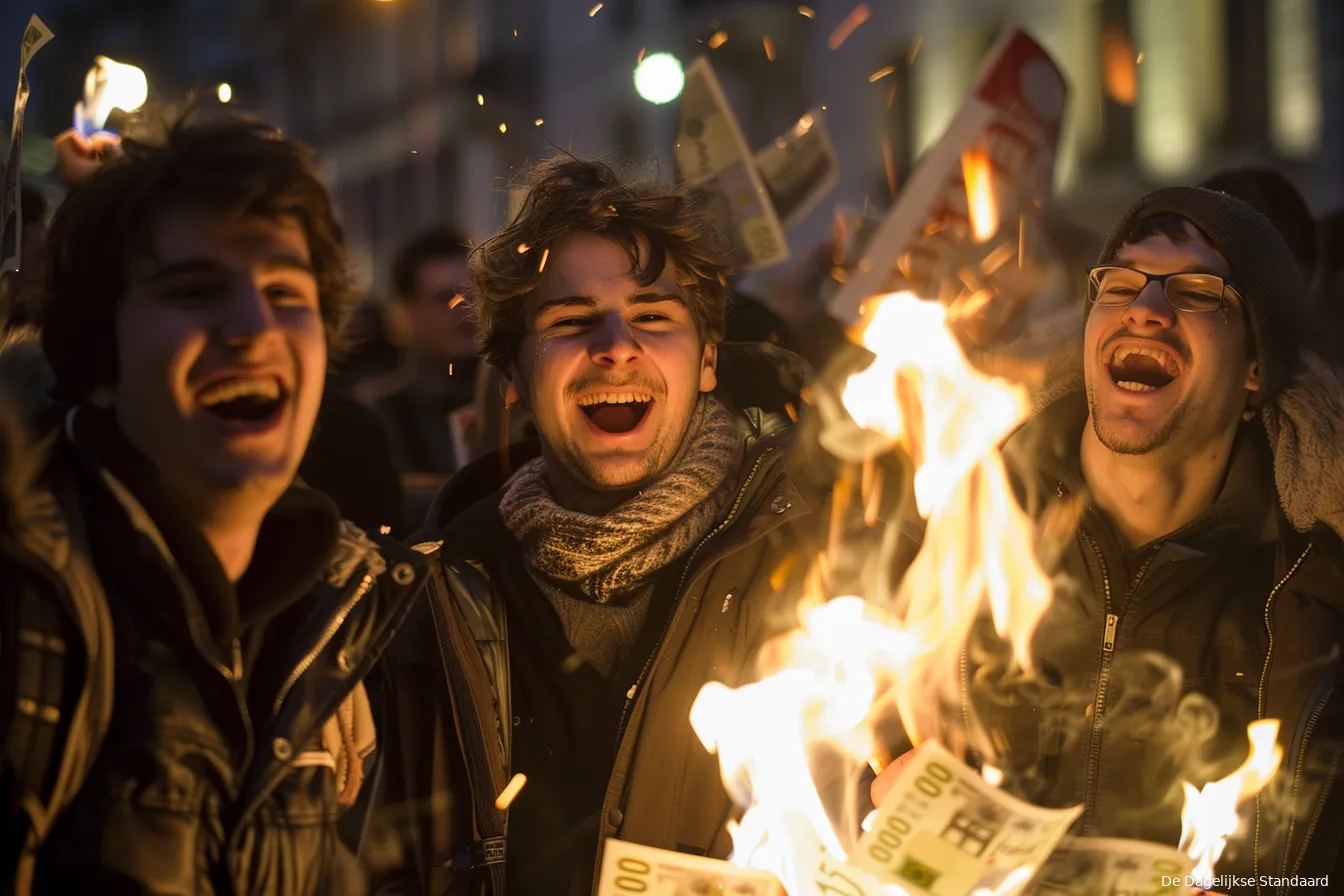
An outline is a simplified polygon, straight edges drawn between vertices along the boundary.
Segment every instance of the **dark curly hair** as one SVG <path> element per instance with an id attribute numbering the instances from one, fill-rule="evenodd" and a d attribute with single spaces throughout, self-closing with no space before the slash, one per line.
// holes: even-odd
<path id="1" fill-rule="evenodd" d="M 514 221 L 473 251 L 467 263 L 481 352 L 486 361 L 503 372 L 510 372 L 527 325 L 522 312 L 523 298 L 540 283 L 542 256 L 576 234 L 592 234 L 615 241 L 629 254 L 633 279 L 644 287 L 653 283 L 672 264 L 701 338 L 709 344 L 723 340 L 729 293 L 727 281 L 729 271 L 711 225 L 684 190 L 663 183 L 623 179 L 606 164 L 561 156 L 529 168 L 519 178 L 529 191 Z"/>
<path id="2" fill-rule="evenodd" d="M 130 285 L 132 266 L 140 259 L 153 256 L 153 226 L 168 207 L 190 207 L 225 216 L 293 217 L 300 223 L 308 243 L 329 349 L 339 352 L 345 322 L 357 299 L 342 233 L 329 194 L 316 169 L 310 149 L 283 138 L 278 130 L 254 120 L 234 116 L 197 123 L 185 115 L 160 124 L 158 137 L 123 138 L 121 154 L 109 159 L 92 177 L 74 187 L 52 219 L 46 246 L 45 281 L 38 312 L 43 347 L 64 399 L 77 400 L 97 386 L 115 383 L 118 359 L 113 329 L 117 307 Z M 140 123 L 140 131 L 147 134 L 157 123 Z"/>

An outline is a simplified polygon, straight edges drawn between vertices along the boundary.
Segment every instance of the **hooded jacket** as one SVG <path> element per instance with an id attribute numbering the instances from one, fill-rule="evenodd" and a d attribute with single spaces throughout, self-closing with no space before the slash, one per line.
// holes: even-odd
<path id="1" fill-rule="evenodd" d="M 362 682 L 405 616 L 424 579 L 422 558 L 388 540 L 376 542 L 339 518 L 329 500 L 296 484 L 266 516 L 252 566 L 234 589 L 197 531 L 174 516 L 174 503 L 145 459 L 121 439 L 109 414 L 84 406 L 56 416 L 39 399 L 44 379 L 34 343 L 12 347 L 6 381 L 32 390 L 0 403 L 0 585 L 5 613 L 0 618 L 0 730 L 4 735 L 2 880 L 13 891 L 319 894 L 353 882 L 353 864 L 338 827 L 358 792 L 374 748 L 372 718 Z"/>
<path id="2" fill-rule="evenodd" d="M 1344 637 L 1344 453 L 1344 394 L 1323 363 L 1309 357 L 1277 399 L 1239 432 L 1224 485 L 1212 506 L 1196 520 L 1136 551 L 1125 551 L 1104 517 L 1088 506 L 1076 535 L 1063 546 L 1053 603 L 1036 629 L 1032 647 L 1039 681 L 1028 689 L 995 683 L 994 659 L 970 664 L 966 686 L 976 697 L 977 714 L 1010 772 L 1038 804 L 1059 806 L 1084 803 L 1081 834 L 1178 841 L 1183 775 L 1200 785 L 1231 772 L 1247 755 L 1246 725 L 1258 719 L 1279 719 L 1283 767 L 1262 796 L 1218 866 L 1218 871 L 1266 878 L 1336 874 L 1344 836 L 1343 796 L 1334 784 L 1344 755 L 1344 707 L 1336 695 Z M 1081 371 L 1057 378 L 1040 398 L 1041 411 L 1005 446 L 1005 458 L 1018 475 L 1028 502 L 1086 493 L 1077 452 L 1087 412 Z M 1290 892 L 1270 881 L 1259 892 Z"/>

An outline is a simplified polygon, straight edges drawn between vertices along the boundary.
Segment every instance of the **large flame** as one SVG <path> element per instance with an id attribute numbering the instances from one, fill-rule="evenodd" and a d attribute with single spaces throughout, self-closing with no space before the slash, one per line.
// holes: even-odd
<path id="1" fill-rule="evenodd" d="M 148 97 L 148 84 L 144 72 L 136 66 L 121 63 L 104 56 L 98 56 L 86 75 L 84 97 L 75 107 L 75 128 L 86 136 L 105 127 L 108 117 L 114 108 L 119 108 L 127 112 L 134 112 L 144 104 Z"/>
<path id="2" fill-rule="evenodd" d="M 775 873 L 793 896 L 820 892 L 814 880 L 818 856 L 843 862 L 859 831 L 834 829 L 808 766 L 818 745 L 856 768 L 876 752 L 871 728 L 893 705 L 914 744 L 928 737 L 965 743 L 972 735 L 961 726 L 965 712 L 960 675 L 961 650 L 976 620 L 987 609 L 1000 635 L 1011 642 L 1018 662 L 1027 667 L 1030 635 L 1051 597 L 1051 586 L 1036 561 L 1034 528 L 1015 500 L 997 446 L 1026 416 L 1030 408 L 1024 389 L 980 373 L 970 364 L 946 324 L 946 310 L 904 292 L 877 300 L 859 339 L 875 356 L 870 366 L 847 379 L 840 396 L 848 415 L 886 450 L 900 450 L 913 461 L 915 505 L 927 524 L 923 545 L 896 593 L 837 598 L 803 613 L 803 627 L 787 639 L 782 671 L 736 691 L 714 683 L 703 688 L 692 711 L 692 725 L 708 749 L 718 753 L 728 791 L 748 810 L 734 832 L 734 863 Z M 857 818 L 848 803 L 840 815 Z"/>
<path id="3" fill-rule="evenodd" d="M 734 864 L 775 874 L 791 896 L 832 894 L 831 876 L 842 873 L 858 892 L 892 895 L 906 891 L 846 864 L 860 836 L 858 770 L 883 750 L 892 708 L 913 744 L 934 738 L 956 753 L 971 747 L 985 760 L 983 777 L 996 787 L 1004 777 L 992 764 L 999 751 L 977 722 L 965 681 L 967 643 L 986 616 L 1019 669 L 1029 672 L 1031 635 L 1052 598 L 1052 587 L 1038 560 L 1038 548 L 1076 524 L 1077 504 L 1053 504 L 1042 519 L 1043 539 L 1014 496 L 998 446 L 1030 412 L 1026 389 L 975 369 L 948 328 L 944 306 L 903 293 L 872 300 L 858 339 L 875 356 L 866 368 L 848 377 L 838 395 L 848 421 L 828 421 L 829 447 L 850 464 L 862 463 L 864 488 L 874 487 L 873 458 L 894 451 L 911 461 L 915 511 L 925 520 L 921 547 L 892 594 L 883 576 L 863 577 L 864 597 L 840 596 L 823 602 L 823 582 L 846 552 L 857 549 L 834 536 L 810 575 L 801 627 L 762 652 L 765 678 L 735 690 L 714 682 L 703 687 L 691 711 L 691 724 L 708 750 L 718 754 L 726 788 L 746 813 L 732 828 Z M 1277 722 L 1263 721 L 1250 726 L 1251 755 L 1239 771 L 1198 791 L 1188 784 L 1181 849 L 1198 861 L 1198 872 L 1209 875 L 1237 821 L 1237 805 L 1259 790 L 1278 767 Z M 1001 881 L 996 893 L 1018 893 L 1035 871 L 1024 864 Z M 865 496 L 861 509 L 869 527 L 880 519 Z M 895 553 L 885 546 L 876 566 L 894 564 Z M 835 502 L 858 477 L 842 475 Z M 900 524 L 888 518 L 884 534 Z"/>
<path id="4" fill-rule="evenodd" d="M 1262 789 L 1277 771 L 1281 763 L 1283 752 L 1277 741 L 1279 720 L 1267 719 L 1251 723 L 1247 729 L 1250 751 L 1244 763 L 1232 773 L 1199 789 L 1187 782 L 1182 785 L 1185 792 L 1180 849 L 1197 862 L 1193 875 L 1198 881 L 1210 879 L 1230 836 L 1236 832 L 1239 822 L 1237 807 Z"/>
<path id="5" fill-rule="evenodd" d="M 984 147 L 965 150 L 961 157 L 962 168 L 965 185 L 972 239 L 977 243 L 984 243 L 994 238 L 999 229 L 999 213 L 994 193 L 993 174 L 988 153 Z"/>

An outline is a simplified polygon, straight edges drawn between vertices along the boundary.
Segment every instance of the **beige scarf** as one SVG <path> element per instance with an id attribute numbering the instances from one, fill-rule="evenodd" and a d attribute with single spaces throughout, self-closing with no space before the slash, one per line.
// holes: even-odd
<path id="1" fill-rule="evenodd" d="M 540 457 L 522 466 L 511 480 L 498 506 L 506 528 L 518 539 L 533 578 L 554 604 L 570 643 L 604 675 L 612 672 L 636 639 L 647 612 L 653 576 L 690 551 L 725 515 L 730 505 L 744 449 L 744 439 L 727 410 L 712 396 L 700 397 L 677 455 L 666 474 L 605 515 L 594 516 L 564 509 L 555 502 Z"/>

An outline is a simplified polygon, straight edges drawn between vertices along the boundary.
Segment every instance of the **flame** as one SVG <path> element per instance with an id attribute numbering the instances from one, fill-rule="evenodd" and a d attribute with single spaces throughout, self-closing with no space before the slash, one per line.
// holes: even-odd
<path id="1" fill-rule="evenodd" d="M 970 220 L 972 236 L 976 243 L 983 243 L 993 239 L 999 228 L 999 214 L 994 195 L 993 178 L 987 151 L 983 147 L 964 151 L 961 160 L 967 196 L 968 216 Z"/>
<path id="2" fill-rule="evenodd" d="M 1183 783 L 1185 803 L 1182 813 L 1182 830 L 1180 849 L 1197 861 L 1192 876 L 1198 880 L 1209 880 L 1229 838 L 1239 827 L 1237 806 L 1259 792 L 1280 768 L 1283 752 L 1277 742 L 1279 720 L 1267 719 L 1250 723 L 1247 729 L 1250 751 L 1244 763 L 1232 773 L 1199 789 L 1187 782 Z"/>
<path id="3" fill-rule="evenodd" d="M 735 690 L 714 682 L 703 688 L 691 711 L 691 725 L 709 750 L 718 754 L 727 790 L 748 811 L 733 829 L 733 863 L 777 874 L 791 895 L 822 893 L 813 879 L 818 856 L 843 863 L 860 832 L 834 829 L 807 762 L 819 743 L 858 769 L 876 753 L 872 727 L 894 706 L 914 743 L 961 725 L 960 653 L 985 604 L 1001 637 L 1010 641 L 1019 664 L 1028 668 L 1030 637 L 1051 596 L 1050 583 L 1035 560 L 1035 530 L 1014 498 L 997 446 L 1030 411 L 1025 390 L 972 368 L 949 329 L 944 307 L 904 292 L 867 303 L 871 311 L 858 339 L 876 356 L 868 367 L 846 379 L 839 398 L 850 419 L 887 450 L 899 447 L 913 463 L 915 504 L 927 523 L 923 546 L 894 594 L 837 597 L 820 603 L 828 561 L 823 553 L 810 578 L 801 628 L 762 654 L 774 674 Z M 836 505 L 851 502 L 875 525 L 870 498 L 883 486 L 870 452 L 861 470 L 838 483 Z M 857 804 L 847 795 L 844 817 L 858 819 Z M 976 743 L 988 758 L 993 746 Z"/>
<path id="4" fill-rule="evenodd" d="M 1111 26 L 1103 30 L 1101 43 L 1102 66 L 1106 93 L 1121 105 L 1132 106 L 1136 100 L 1137 88 L 1136 56 L 1132 42 L 1126 34 L 1118 28 Z"/>
<path id="5" fill-rule="evenodd" d="M 104 128 L 108 117 L 114 108 L 119 108 L 126 112 L 134 112 L 142 106 L 148 97 L 147 79 L 143 71 L 135 66 L 117 62 L 107 57 L 98 56 L 86 75 L 83 99 L 75 107 L 75 128 L 86 136 Z"/>

